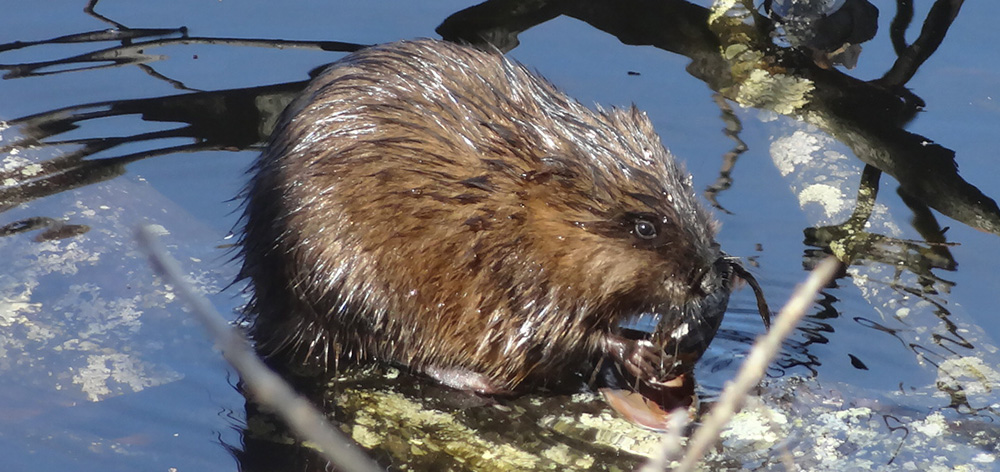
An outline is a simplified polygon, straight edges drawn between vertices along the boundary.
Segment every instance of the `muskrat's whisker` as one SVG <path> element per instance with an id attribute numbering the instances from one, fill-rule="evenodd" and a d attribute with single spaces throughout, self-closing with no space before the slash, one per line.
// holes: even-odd
<path id="1" fill-rule="evenodd" d="M 741 265 L 738 260 L 734 258 L 729 261 L 730 266 L 736 275 L 746 282 L 754 292 L 756 299 L 759 312 L 766 329 L 769 329 L 771 324 L 771 313 L 761 288 L 754 276 Z"/>

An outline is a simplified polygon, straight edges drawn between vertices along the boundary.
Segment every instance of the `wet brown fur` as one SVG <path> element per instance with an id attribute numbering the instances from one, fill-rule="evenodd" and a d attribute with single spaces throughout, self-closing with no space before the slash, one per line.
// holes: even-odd
<path id="1" fill-rule="evenodd" d="M 246 195 L 242 277 L 252 281 L 252 333 L 261 351 L 279 362 L 329 369 L 335 361 L 373 359 L 402 363 L 418 370 L 455 369 L 483 375 L 498 390 L 512 390 L 523 382 L 544 380 L 598 354 L 621 320 L 660 305 L 680 306 L 702 295 L 700 281 L 720 256 L 709 216 L 696 201 L 688 176 L 661 144 L 646 116 L 635 108 L 593 112 L 504 56 L 429 39 L 374 47 L 347 57 L 318 77 L 286 111 L 268 147 L 254 167 Z M 653 218 L 661 228 L 655 240 L 642 240 L 634 232 L 636 218 Z"/>

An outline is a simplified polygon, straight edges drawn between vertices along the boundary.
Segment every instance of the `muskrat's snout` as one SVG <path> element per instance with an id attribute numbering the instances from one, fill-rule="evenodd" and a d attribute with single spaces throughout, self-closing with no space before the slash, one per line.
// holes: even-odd
<path id="1" fill-rule="evenodd" d="M 718 258 L 710 265 L 697 269 L 695 272 L 691 282 L 692 294 L 696 296 L 707 296 L 722 289 L 727 290 L 731 289 L 732 264 L 728 258 L 720 254 Z"/>
<path id="2" fill-rule="evenodd" d="M 727 308 L 732 287 L 733 263 L 729 258 L 723 256 L 716 260 L 709 269 L 702 274 L 700 282 L 691 285 L 697 288 L 699 297 L 692 298 L 682 307 L 670 316 L 663 317 L 656 334 L 660 338 L 667 360 L 674 358 L 673 364 L 664 363 L 662 367 L 667 370 L 664 374 L 689 372 L 693 370 L 694 364 L 706 350 L 717 332 Z"/>
<path id="3" fill-rule="evenodd" d="M 716 334 L 724 316 L 733 285 L 734 267 L 739 263 L 729 256 L 721 255 L 712 264 L 696 269 L 691 277 L 689 296 L 685 304 L 666 303 L 658 305 L 620 324 L 623 336 L 633 339 L 644 339 L 652 343 L 661 354 L 656 380 L 663 381 L 692 371 L 695 364 L 706 350 Z"/>

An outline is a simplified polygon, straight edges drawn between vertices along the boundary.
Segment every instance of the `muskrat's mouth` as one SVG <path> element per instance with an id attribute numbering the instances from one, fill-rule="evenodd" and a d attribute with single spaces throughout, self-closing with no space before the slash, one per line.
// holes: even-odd
<path id="1" fill-rule="evenodd" d="M 636 379 L 619 366 L 602 363 L 598 375 L 603 386 L 600 390 L 609 405 L 636 423 L 651 429 L 662 429 L 670 412 L 679 408 L 691 408 L 697 404 L 692 373 L 695 365 L 716 335 L 726 310 L 735 277 L 754 289 L 761 317 L 766 327 L 770 327 L 770 313 L 758 283 L 735 258 L 723 256 L 714 265 L 719 279 L 714 290 L 699 299 L 692 300 L 683 306 L 658 306 L 629 318 L 618 325 L 619 333 L 624 338 L 651 341 L 662 354 L 657 376 L 650 379 Z"/>
<path id="2" fill-rule="evenodd" d="M 712 291 L 700 298 L 692 300 L 682 306 L 667 305 L 654 307 L 624 320 L 618 327 L 622 336 L 631 339 L 640 339 L 649 341 L 659 348 L 663 354 L 657 379 L 664 381 L 691 371 L 714 338 L 725 314 L 735 278 L 748 285 L 754 290 L 762 320 L 767 329 L 770 325 L 770 312 L 759 285 L 752 275 L 734 257 L 724 256 L 718 259 L 714 266 L 717 280 Z"/>
<path id="3" fill-rule="evenodd" d="M 608 387 L 600 388 L 599 392 L 610 406 L 629 420 L 642 427 L 658 431 L 665 431 L 671 414 L 676 411 L 683 410 L 692 415 L 699 406 L 693 376 L 682 374 L 665 383 L 655 386 L 642 382 L 634 389 L 624 389 Z"/>

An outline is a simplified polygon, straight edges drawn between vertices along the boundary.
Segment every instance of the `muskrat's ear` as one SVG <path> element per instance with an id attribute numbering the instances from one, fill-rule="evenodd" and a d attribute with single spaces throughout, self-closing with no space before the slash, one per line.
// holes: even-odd
<path id="1" fill-rule="evenodd" d="M 595 185 L 599 178 L 599 170 L 594 168 L 588 160 L 577 157 L 551 156 L 547 156 L 540 160 L 546 170 L 558 177 L 565 179 L 572 179 L 576 181 L 576 185 L 582 185 L 586 182 L 588 187 Z M 574 152 L 584 152 L 581 149 Z"/>
<path id="2" fill-rule="evenodd" d="M 574 164 L 572 161 L 556 157 L 545 157 L 538 160 L 541 165 L 534 169 L 522 174 L 522 178 L 526 181 L 538 184 L 545 183 L 553 179 L 568 186 L 581 180 L 580 166 Z"/>
<path id="3" fill-rule="evenodd" d="M 542 166 L 541 171 L 551 175 L 569 179 L 575 179 L 585 177 L 585 175 L 581 175 L 581 171 L 584 170 L 578 161 L 557 156 L 547 156 L 540 159 Z"/>
<path id="4" fill-rule="evenodd" d="M 497 122 L 485 121 L 481 121 L 479 125 L 489 130 L 497 137 L 511 145 L 519 145 L 523 144 L 520 136 L 515 129 Z"/>

